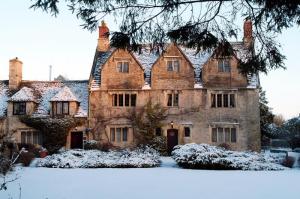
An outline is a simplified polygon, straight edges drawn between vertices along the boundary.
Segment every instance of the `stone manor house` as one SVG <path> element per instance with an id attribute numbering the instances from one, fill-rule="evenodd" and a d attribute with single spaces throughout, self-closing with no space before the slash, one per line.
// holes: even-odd
<path id="1" fill-rule="evenodd" d="M 13 133 L 13 139 L 18 143 L 43 144 L 43 133 L 29 127 L 19 121 L 19 115 L 31 115 L 37 117 L 80 117 L 85 119 L 85 124 L 72 129 L 68 134 L 66 148 L 82 148 L 84 140 L 95 140 L 103 142 L 111 142 L 114 146 L 125 147 L 134 146 L 135 142 L 134 130 L 127 116 L 130 111 L 141 109 L 150 99 L 152 103 L 158 103 L 167 110 L 167 118 L 163 122 L 163 127 L 156 129 L 154 133 L 158 136 L 166 136 L 169 151 L 176 145 L 194 142 L 218 145 L 228 143 L 233 150 L 260 150 L 260 129 L 258 80 L 258 75 L 246 76 L 238 72 L 238 61 L 250 57 L 254 41 L 252 34 L 252 22 L 247 19 L 244 23 L 244 37 L 242 42 L 231 42 L 235 55 L 228 57 L 218 57 L 212 52 L 202 52 L 196 53 L 196 50 L 170 43 L 165 45 L 164 49 L 155 48 L 145 44 L 139 52 L 132 52 L 111 47 L 108 34 L 109 30 L 104 21 L 99 28 L 99 38 L 89 79 L 81 81 L 30 81 L 22 79 L 22 62 L 17 58 L 9 60 L 9 80 L 0 80 L 0 129 L 2 133 Z M 97 126 L 95 133 L 90 132 Z M 106 122 L 99 123 L 99 118 Z"/>

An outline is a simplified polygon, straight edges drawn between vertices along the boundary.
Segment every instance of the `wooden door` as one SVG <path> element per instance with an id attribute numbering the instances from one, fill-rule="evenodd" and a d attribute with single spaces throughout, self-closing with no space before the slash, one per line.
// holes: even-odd
<path id="1" fill-rule="evenodd" d="M 168 153 L 170 156 L 172 151 L 174 147 L 174 146 L 178 145 L 178 130 L 176 129 L 168 129 L 167 132 L 167 147 Z"/>
<path id="2" fill-rule="evenodd" d="M 83 132 L 71 132 L 71 149 L 82 149 L 83 147 Z"/>

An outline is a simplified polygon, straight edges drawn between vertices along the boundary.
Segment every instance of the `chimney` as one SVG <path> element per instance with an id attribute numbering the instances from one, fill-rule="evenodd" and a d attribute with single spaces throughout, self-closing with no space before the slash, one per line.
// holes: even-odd
<path id="1" fill-rule="evenodd" d="M 103 52 L 108 51 L 110 47 L 109 38 L 109 29 L 104 21 L 102 21 L 101 24 L 101 26 L 99 26 L 99 36 L 98 41 L 97 50 Z"/>
<path id="2" fill-rule="evenodd" d="M 19 60 L 17 56 L 16 58 L 9 60 L 9 88 L 10 90 L 14 90 L 18 89 L 19 86 L 22 80 L 22 61 Z"/>
<path id="3" fill-rule="evenodd" d="M 253 48 L 254 43 L 252 33 L 252 22 L 250 18 L 248 16 L 245 20 L 243 30 L 244 28 L 244 36 L 243 41 L 244 45 L 248 48 Z"/>

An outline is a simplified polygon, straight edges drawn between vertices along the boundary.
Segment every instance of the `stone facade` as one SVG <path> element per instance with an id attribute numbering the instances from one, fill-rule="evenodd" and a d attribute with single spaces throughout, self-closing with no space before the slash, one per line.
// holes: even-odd
<path id="1" fill-rule="evenodd" d="M 134 132 L 130 122 L 127 118 L 132 111 L 142 109 L 150 99 L 152 103 L 158 103 L 167 109 L 167 117 L 161 130 L 163 136 L 169 138 L 168 134 L 172 131 L 177 132 L 177 144 L 194 143 L 206 143 L 214 145 L 227 144 L 234 150 L 260 150 L 260 130 L 258 81 L 254 86 L 250 84 L 248 77 L 238 72 L 238 56 L 226 57 L 219 58 L 211 55 L 201 67 L 200 82 L 196 81 L 196 70 L 193 62 L 181 47 L 170 43 L 151 65 L 151 72 L 150 85 L 146 79 L 142 68 L 146 71 L 144 60 L 125 50 L 111 50 L 108 56 L 101 56 L 96 51 L 95 60 L 105 58 L 100 61 L 102 65 L 95 64 L 90 78 L 89 113 L 89 128 L 96 126 L 99 119 L 105 121 L 94 136 L 97 141 L 112 142 L 115 146 L 126 147 L 135 145 Z M 115 61 L 129 61 L 129 73 L 124 73 L 118 71 Z M 131 96 L 136 95 L 136 106 L 125 106 L 125 95 Z M 229 65 L 229 70 L 220 72 L 219 61 L 225 59 Z M 168 70 L 168 62 L 174 60 L 179 64 L 179 69 L 173 70 Z M 168 104 L 169 95 L 178 96 L 177 105 Z M 92 73 L 98 68 L 99 78 L 97 87 L 91 84 L 96 81 L 97 76 Z M 117 142 L 115 136 L 115 128 L 119 128 L 121 138 Z M 126 132 L 128 138 L 122 141 L 122 128 L 128 128 Z M 122 104 L 114 104 L 114 98 L 121 96 Z M 243 48 L 243 50 L 248 48 L 242 43 L 238 43 L 238 49 Z M 217 130 L 216 141 L 213 135 Z M 215 98 L 214 106 L 212 98 Z"/>
<path id="2" fill-rule="evenodd" d="M 5 92 L 0 93 L 0 103 L 7 98 L 7 108 L 6 113 L 0 110 L 2 132 L 16 132 L 15 137 L 16 142 L 22 142 L 21 131 L 28 130 L 34 130 L 21 123 L 14 113 L 14 102 L 26 102 L 26 115 L 32 115 L 54 117 L 59 113 L 63 113 L 65 117 L 82 117 L 86 119 L 86 124 L 70 131 L 67 139 L 66 148 L 73 148 L 83 145 L 73 145 L 78 139 L 95 140 L 103 143 L 109 142 L 118 147 L 131 147 L 137 145 L 134 130 L 128 116 L 134 111 L 140 110 L 150 101 L 154 104 L 159 104 L 167 110 L 167 117 L 163 122 L 163 127 L 157 131 L 162 135 L 167 137 L 168 146 L 172 147 L 177 144 L 194 143 L 206 143 L 214 145 L 226 144 L 235 150 L 260 150 L 260 129 L 258 81 L 258 76 L 245 76 L 238 72 L 238 61 L 251 51 L 249 43 L 253 43 L 251 22 L 246 21 L 244 27 L 245 35 L 244 42 L 232 43 L 232 47 L 236 50 L 236 54 L 230 57 L 216 57 L 214 53 L 202 52 L 196 55 L 195 50 L 186 48 L 173 43 L 167 45 L 162 49 L 150 49 L 144 46 L 140 53 L 130 52 L 126 50 L 112 48 L 109 44 L 109 30 L 104 22 L 99 28 L 99 39 L 89 80 L 82 82 L 71 81 L 59 82 L 30 82 L 22 80 L 22 62 L 16 59 L 10 61 L 10 68 L 9 83 L 3 81 L 0 86 Z M 22 90 L 29 92 L 21 95 L 21 99 L 17 97 Z M 31 97 L 30 90 L 31 89 L 34 97 Z M 26 85 L 30 89 L 23 89 Z"/>

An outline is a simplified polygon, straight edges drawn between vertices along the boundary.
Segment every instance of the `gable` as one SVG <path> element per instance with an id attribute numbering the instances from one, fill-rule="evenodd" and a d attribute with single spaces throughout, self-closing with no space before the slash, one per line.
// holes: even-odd
<path id="1" fill-rule="evenodd" d="M 186 88 L 193 88 L 195 82 L 194 73 L 194 68 L 191 63 L 186 56 L 176 44 L 170 44 L 153 65 L 151 75 L 151 87 L 155 89 L 162 88 L 162 89 L 171 88 L 183 89 Z M 176 67 L 173 70 L 172 67 Z"/>
<path id="2" fill-rule="evenodd" d="M 144 70 L 139 62 L 132 53 L 126 50 L 120 49 L 116 49 L 110 56 L 102 66 L 101 71 L 101 89 L 141 89 L 144 84 Z M 124 65 L 125 63 L 127 70 L 122 72 L 119 67 Z"/>

